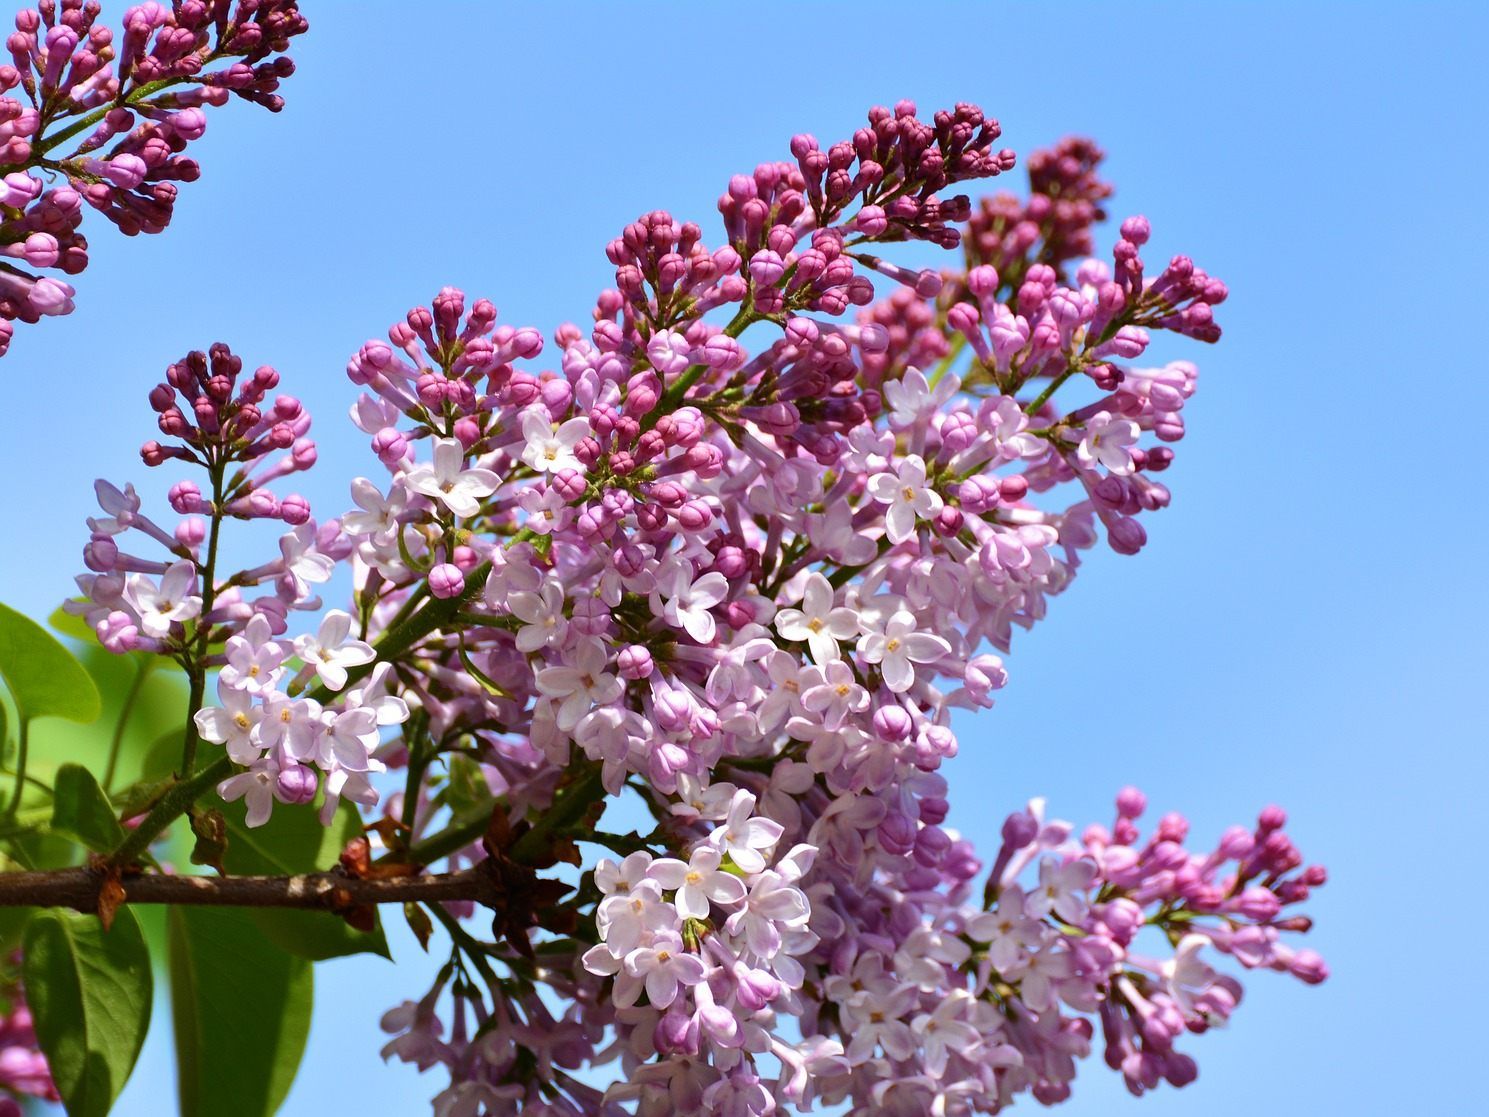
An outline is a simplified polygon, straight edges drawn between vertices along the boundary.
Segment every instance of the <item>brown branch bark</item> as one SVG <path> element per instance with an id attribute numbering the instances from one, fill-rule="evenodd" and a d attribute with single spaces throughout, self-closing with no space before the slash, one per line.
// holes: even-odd
<path id="1" fill-rule="evenodd" d="M 492 907 L 500 900 L 501 884 L 483 864 L 454 873 L 361 879 L 336 870 L 289 876 L 180 876 L 160 874 L 119 876 L 123 904 L 188 904 L 317 909 L 343 913 L 358 906 L 403 902 L 466 900 Z M 86 867 L 56 870 L 0 873 L 0 906 L 66 907 L 85 913 L 98 913 L 100 893 L 110 879 L 109 875 Z"/>

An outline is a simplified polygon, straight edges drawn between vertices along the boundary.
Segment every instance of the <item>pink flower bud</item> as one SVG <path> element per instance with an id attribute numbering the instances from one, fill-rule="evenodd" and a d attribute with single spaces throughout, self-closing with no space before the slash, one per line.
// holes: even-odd
<path id="1" fill-rule="evenodd" d="M 437 598 L 446 599 L 458 596 L 465 589 L 465 577 L 460 568 L 452 563 L 442 563 L 434 567 L 429 573 L 429 585 L 431 593 Z"/>
<path id="2" fill-rule="evenodd" d="M 653 660 L 649 650 L 642 645 L 632 644 L 621 650 L 617 657 L 617 670 L 622 678 L 634 681 L 649 678 L 653 671 Z"/>
<path id="3" fill-rule="evenodd" d="M 280 770 L 276 780 L 275 794 L 280 801 L 288 805 L 301 805 L 311 802 L 315 797 L 317 790 L 317 780 L 314 771 L 306 765 L 294 763 Z"/>
<path id="4" fill-rule="evenodd" d="M 293 527 L 308 522 L 311 517 L 311 509 L 308 500 L 299 494 L 290 494 L 280 502 L 278 510 L 279 519 Z"/>

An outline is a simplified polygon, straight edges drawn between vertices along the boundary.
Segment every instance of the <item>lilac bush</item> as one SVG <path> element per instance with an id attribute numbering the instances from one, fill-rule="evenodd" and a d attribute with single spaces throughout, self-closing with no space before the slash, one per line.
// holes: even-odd
<path id="1" fill-rule="evenodd" d="M 48 896 L 110 922 L 140 902 L 324 908 L 372 950 L 379 904 L 395 902 L 427 949 L 438 925 L 450 952 L 433 985 L 387 1011 L 385 1055 L 439 1073 L 436 1114 L 765 1114 L 847 1104 L 855 1114 L 990 1114 L 1026 1093 L 1042 1105 L 1063 1101 L 1093 1044 L 1134 1093 L 1194 1081 L 1193 1034 L 1226 1023 L 1243 994 L 1237 971 L 1270 968 L 1316 984 L 1325 964 L 1293 939 L 1310 925 L 1296 910 L 1326 875 L 1302 860 L 1277 809 L 1195 845 L 1179 813 L 1142 830 L 1143 794 L 1121 790 L 1113 819 L 1077 830 L 1034 801 L 1008 815 L 990 861 L 956 833 L 943 764 L 959 750 L 952 713 L 992 708 L 1015 630 L 1036 623 L 1094 546 L 1139 553 L 1198 379 L 1191 362 L 1142 363 L 1156 333 L 1215 343 L 1225 286 L 1182 255 L 1148 266 L 1149 221 L 1127 217 L 1106 257 L 1095 246 L 1110 194 L 1094 143 L 1071 139 L 1028 159 L 1029 192 L 972 200 L 964 185 L 1014 171 L 997 122 L 969 103 L 922 118 L 903 101 L 837 144 L 793 136 L 787 158 L 732 177 L 719 199 L 720 239 L 661 210 L 642 215 L 606 247 L 615 283 L 595 297 L 588 327 L 565 322 L 551 333 L 500 323 L 495 305 L 448 287 L 350 356 L 351 418 L 370 448 L 341 516 L 319 520 L 288 484 L 318 461 L 307 412 L 268 365 L 251 370 L 224 344 L 183 356 L 148 393 L 158 428 L 141 459 L 171 472 L 170 516 L 148 512 L 132 486 L 102 481 L 72 612 L 109 652 L 180 668 L 188 722 L 170 774 L 120 793 L 108 818 L 129 828 Z M 232 810 L 248 835 L 309 816 L 331 830 L 359 812 L 336 863 L 304 876 L 234 874 Z M 278 523 L 277 545 L 234 570 L 223 533 L 251 519 Z M 217 877 L 182 877 L 160 862 L 183 817 Z M 174 73 L 172 49 L 146 68 L 134 14 L 120 73 Z M 239 5 L 289 35 L 304 26 L 290 4 Z M 208 5 L 177 4 L 174 17 L 204 52 Z M 321 600 L 330 583 L 352 587 L 340 609 Z"/>

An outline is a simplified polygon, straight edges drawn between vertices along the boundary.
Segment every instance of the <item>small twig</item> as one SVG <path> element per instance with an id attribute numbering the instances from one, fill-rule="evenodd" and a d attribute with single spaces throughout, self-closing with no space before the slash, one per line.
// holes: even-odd
<path id="1" fill-rule="evenodd" d="M 337 870 L 288 876 L 201 876 L 153 874 L 127 875 L 119 878 L 124 903 L 294 908 L 342 911 L 361 905 L 409 902 L 475 901 L 490 907 L 500 900 L 498 879 L 481 864 L 455 873 L 361 879 Z M 87 913 L 97 912 L 100 891 L 110 877 L 89 867 L 57 870 L 0 873 L 0 907 L 25 906 L 70 908 Z"/>

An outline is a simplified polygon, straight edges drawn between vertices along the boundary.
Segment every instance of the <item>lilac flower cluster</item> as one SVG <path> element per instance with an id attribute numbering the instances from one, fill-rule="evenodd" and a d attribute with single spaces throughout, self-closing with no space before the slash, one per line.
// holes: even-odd
<path id="1" fill-rule="evenodd" d="M 853 1103 L 853 1113 L 894 1114 L 998 1112 L 1024 1092 L 1046 1106 L 1068 1098 L 1079 1060 L 1090 1054 L 1099 1023 L 1108 1063 L 1134 1092 L 1194 1081 L 1197 1064 L 1175 1042 L 1225 1024 L 1243 996 L 1240 982 L 1209 965 L 1205 948 L 1230 956 L 1245 969 L 1270 968 L 1318 984 L 1328 973 L 1318 955 L 1283 944 L 1282 934 L 1308 930 L 1307 917 L 1282 914 L 1325 880 L 1321 866 L 1303 867 L 1277 807 L 1263 811 L 1254 830 L 1234 826 L 1206 853 L 1185 849 L 1186 820 L 1170 813 L 1143 842 L 1135 824 L 1145 798 L 1131 787 L 1118 795 L 1115 827 L 1091 826 L 1077 839 L 1068 823 L 1044 819 L 1041 800 L 1006 819 L 1001 847 L 981 892 L 970 887 L 981 868 L 963 841 L 943 866 L 918 862 L 897 876 L 832 865 L 807 842 L 778 853 L 787 841 L 816 829 L 759 818 L 752 793 L 715 785 L 701 807 L 713 826 L 685 860 L 639 852 L 595 866 L 598 942 L 579 959 L 590 978 L 550 975 L 543 979 L 575 1002 L 575 1011 L 556 1021 L 531 991 L 504 990 L 503 1019 L 489 1017 L 467 991 L 454 994 L 452 1035 L 445 1037 L 435 1006 L 451 976 L 448 970 L 422 1002 L 407 1002 L 385 1015 L 386 1056 L 450 1070 L 456 1082 L 436 1101 L 436 1112 L 517 1113 L 540 1101 L 548 1077 L 522 1084 L 518 1053 L 544 1037 L 559 1068 L 617 1056 L 626 1080 L 603 1095 L 570 1085 L 571 1113 L 665 1113 L 773 1113 L 776 1106 Z M 619 1041 L 606 1053 L 592 1039 L 611 1028 Z M 542 955 L 550 969 L 573 961 L 566 951 Z M 610 977 L 608 995 L 597 1002 L 593 976 Z M 795 1016 L 795 1040 L 781 1017 Z"/>
<path id="2" fill-rule="evenodd" d="M 213 667 L 221 706 L 195 710 L 194 725 L 203 740 L 222 745 L 243 771 L 222 784 L 225 798 L 246 797 L 250 825 L 267 821 L 274 802 L 307 803 L 324 783 L 324 814 L 328 819 L 343 796 L 370 806 L 378 800 L 367 778 L 383 767 L 373 756 L 382 726 L 400 723 L 409 714 L 402 700 L 385 693 L 386 664 L 360 685 L 347 691 L 348 668 L 372 662 L 373 649 L 351 635 L 352 617 L 335 609 L 326 614 L 315 633 L 284 639 L 290 612 L 321 608 L 314 586 L 325 583 L 350 551 L 336 520 L 318 526 L 306 501 L 296 493 L 279 497 L 267 486 L 314 465 L 317 447 L 307 436 L 311 417 L 294 396 L 269 397 L 280 377 L 266 365 L 245 376 L 241 359 L 221 344 L 173 363 L 149 397 L 167 443 L 151 440 L 140 451 L 147 466 L 182 461 L 205 471 L 208 489 L 187 478 L 170 486 L 169 503 L 180 518 L 171 532 L 143 513 L 137 493 L 99 481 L 96 489 L 105 518 L 89 520 L 92 537 L 83 554 L 90 573 L 77 579 L 83 596 L 66 607 L 85 616 L 105 647 L 117 652 L 146 649 L 177 659 L 200 688 Z M 224 576 L 215 566 L 222 525 L 231 520 L 279 520 L 291 528 L 279 538 L 279 556 L 268 562 Z M 128 538 L 165 551 L 153 558 L 120 548 Z M 326 705 L 303 691 L 313 678 L 323 693 L 343 692 Z M 293 657 L 305 666 L 293 674 L 285 666 Z"/>
<path id="3" fill-rule="evenodd" d="M 787 161 L 734 177 L 718 203 L 728 243 L 706 247 L 700 227 L 659 211 L 642 216 L 608 246 L 616 284 L 595 299 L 592 328 L 558 327 L 558 370 L 532 369 L 545 340 L 450 287 L 352 355 L 346 373 L 363 390 L 350 412 L 381 468 L 351 482 L 354 511 L 318 527 L 291 498 L 258 497 L 258 482 L 298 469 L 299 405 L 233 396 L 233 376 L 188 358 L 152 398 L 173 447 L 146 446 L 146 461 L 181 458 L 206 467 L 213 491 L 176 486 L 171 503 L 188 518 L 172 537 L 142 518 L 132 494 L 105 487 L 83 587 L 90 619 L 111 648 L 153 647 L 217 678 L 220 707 L 195 709 L 195 724 L 236 766 L 220 791 L 249 797 L 251 824 L 316 792 L 372 807 L 399 772 L 377 830 L 391 864 L 489 864 L 509 889 L 486 943 L 464 928 L 470 905 L 433 906 L 452 937 L 452 957 L 428 995 L 388 1014 L 389 1054 L 452 1074 L 438 1114 L 767 1113 L 850 1099 L 860 1114 L 991 1113 L 1021 1093 L 1059 1101 L 1101 1022 L 1110 1061 L 1135 1089 L 1192 1080 L 1194 1067 L 1173 1041 L 1227 1017 L 1240 987 L 1208 967 L 1205 948 L 1316 981 L 1323 964 L 1280 940 L 1308 921 L 1280 913 L 1324 879 L 1302 864 L 1274 812 L 1205 855 L 1186 851 L 1177 815 L 1139 844 L 1140 795 L 1124 793 L 1112 831 L 1045 822 L 1037 806 L 1012 818 L 982 893 L 978 856 L 951 828 L 943 763 L 959 751 L 951 713 L 991 707 L 1014 628 L 1033 625 L 1100 539 L 1122 555 L 1141 549 L 1197 380 L 1189 362 L 1137 366 L 1156 330 L 1210 342 L 1226 287 L 1180 256 L 1152 276 L 1141 258 L 1149 222 L 1128 217 L 1109 260 L 1081 259 L 1107 193 L 1088 142 L 1034 157 L 1041 202 L 980 220 L 954 185 L 1009 170 L 996 123 L 966 104 L 925 121 L 904 101 L 838 145 L 796 136 Z M 228 577 L 215 569 L 216 531 L 227 517 L 285 518 L 280 558 Z M 288 611 L 317 607 L 308 587 L 344 561 L 352 571 L 353 608 L 327 614 L 316 635 L 286 636 Z M 941 270 L 895 265 L 865 248 L 909 239 L 962 251 L 965 266 Z M 579 842 L 607 850 L 574 890 L 537 876 L 560 861 L 580 862 Z M 606 803 L 623 798 L 653 819 L 649 834 L 601 831 Z M 115 536 L 133 526 L 163 542 L 174 561 L 153 563 L 121 553 Z M 602 1093 L 577 1074 L 613 1061 L 618 1081 Z"/>
<path id="4" fill-rule="evenodd" d="M 12 64 L 0 65 L 0 254 L 15 263 L 0 263 L 0 356 L 8 348 L 15 320 L 34 324 L 40 317 L 71 313 L 75 291 L 67 280 L 25 269 L 55 269 L 66 277 L 80 273 L 88 263 L 88 244 L 80 229 L 85 204 L 98 210 L 126 235 L 162 232 L 170 221 L 179 183 L 196 180 L 200 166 L 183 152 L 206 131 L 206 108 L 225 104 L 233 94 L 277 112 L 283 102 L 276 89 L 295 67 L 283 50 L 309 26 L 293 0 L 179 0 L 175 4 L 142 3 L 124 11 L 122 40 L 99 22 L 98 0 L 43 0 L 18 14 L 6 44 Z M 65 185 L 47 185 L 60 176 Z"/>

